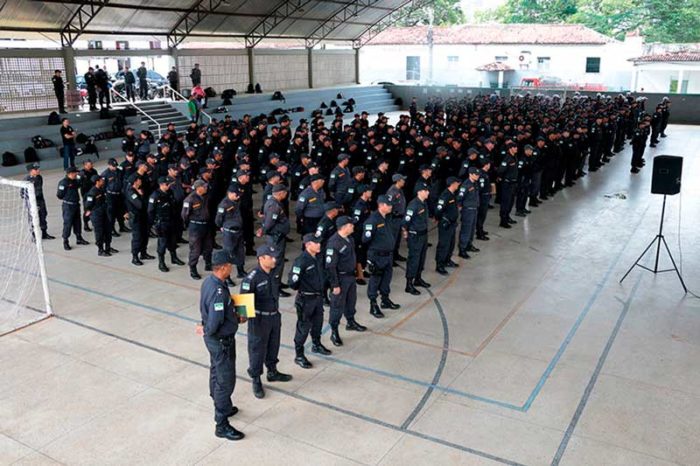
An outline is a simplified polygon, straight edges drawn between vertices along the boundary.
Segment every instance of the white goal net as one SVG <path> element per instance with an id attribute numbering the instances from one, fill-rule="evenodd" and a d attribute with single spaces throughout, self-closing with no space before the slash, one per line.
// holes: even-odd
<path id="1" fill-rule="evenodd" d="M 49 292 L 41 240 L 41 232 L 34 186 L 30 182 L 10 180 L 0 177 L 0 336 L 10 333 L 52 315 Z"/>

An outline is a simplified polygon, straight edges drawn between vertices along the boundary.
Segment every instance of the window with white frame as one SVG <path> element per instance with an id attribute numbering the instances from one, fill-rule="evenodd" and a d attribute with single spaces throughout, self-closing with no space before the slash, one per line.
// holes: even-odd
<path id="1" fill-rule="evenodd" d="M 495 61 L 500 63 L 504 63 L 508 61 L 508 57 L 506 56 L 495 56 Z"/>
<path id="2" fill-rule="evenodd" d="M 538 70 L 542 71 L 546 71 L 550 70 L 550 57 L 538 57 L 537 60 Z"/>
<path id="3" fill-rule="evenodd" d="M 459 61 L 459 56 L 448 56 L 447 59 L 447 66 L 448 70 L 453 71 L 454 71 L 458 69 Z"/>

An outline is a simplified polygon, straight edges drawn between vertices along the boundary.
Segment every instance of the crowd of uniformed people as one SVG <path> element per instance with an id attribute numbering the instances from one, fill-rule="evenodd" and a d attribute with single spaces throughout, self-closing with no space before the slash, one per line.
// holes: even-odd
<path id="1" fill-rule="evenodd" d="M 338 116 L 328 127 L 321 116 L 309 122 L 302 119 L 296 127 L 284 116 L 277 127 L 269 127 L 263 118 L 212 120 L 208 126 L 192 123 L 186 132 L 177 133 L 171 124 L 157 142 L 129 128 L 122 142 L 124 160 L 109 159 L 108 168 L 99 174 L 88 159 L 80 170 L 69 166 L 56 191 L 62 205 L 64 249 L 69 250 L 71 233 L 80 245 L 88 244 L 81 231 L 93 231 L 99 257 L 117 253 L 111 239 L 130 232 L 132 263 L 138 267 L 155 258 L 147 252 L 150 239 L 155 240 L 159 271 L 167 273 L 172 265 L 185 266 L 177 251 L 186 248 L 190 277 L 200 280 L 199 261 L 210 274 L 203 282 L 200 305 L 202 320 L 200 330 L 211 356 L 210 392 L 215 404 L 216 436 L 236 440 L 244 436 L 227 422 L 237 410 L 230 401 L 235 383 L 235 336 L 239 323 L 248 322 L 249 375 L 256 398 L 266 396 L 261 378 L 265 368 L 267 382 L 286 382 L 293 377 L 278 370 L 281 322 L 278 298 L 293 296 L 297 317 L 294 362 L 303 368 L 312 368 L 304 349 L 310 333 L 312 353 L 331 354 L 321 341 L 325 304 L 329 309 L 330 340 L 335 347 L 344 345 L 339 329 L 343 317 L 348 331 L 364 332 L 367 328 L 356 320 L 357 287 L 366 285 L 371 317 L 385 318 L 384 311 L 401 308 L 391 298 L 392 275 L 399 262 L 404 262 L 405 292 L 416 296 L 431 285 L 423 278 L 430 248 L 429 231 L 437 229 L 433 258 L 435 271 L 443 276 L 457 266 L 453 254 L 468 260 L 489 237 L 485 222 L 490 209 L 497 209 L 500 228 L 509 229 L 538 206 L 591 171 L 599 170 L 631 140 L 633 174 L 644 166 L 643 154 L 650 134 L 653 148 L 665 134 L 671 102 L 666 98 L 648 115 L 645 99 L 629 95 L 564 98 L 530 94 L 507 97 L 487 95 L 461 99 L 430 98 L 421 113 L 414 102 L 393 126 L 381 112 L 373 123 L 364 112 L 346 124 Z M 52 239 L 46 228 L 46 209 L 39 166 L 32 164 L 26 179 L 35 183 L 43 238 Z M 231 293 L 254 293 L 256 317 L 248 320 L 235 312 Z M 245 271 L 245 256 L 257 256 L 254 269 Z M 401 243 L 406 244 L 407 258 L 400 254 Z M 233 276 L 243 280 L 236 291 Z M 285 261 L 292 264 L 285 274 Z"/>

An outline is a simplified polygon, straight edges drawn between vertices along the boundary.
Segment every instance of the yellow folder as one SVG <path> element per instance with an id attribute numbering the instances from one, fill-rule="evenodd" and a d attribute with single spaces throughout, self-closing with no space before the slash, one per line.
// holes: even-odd
<path id="1" fill-rule="evenodd" d="M 231 296 L 233 301 L 236 313 L 242 316 L 249 318 L 255 318 L 255 302 L 253 293 L 247 293 L 245 294 L 235 294 Z"/>

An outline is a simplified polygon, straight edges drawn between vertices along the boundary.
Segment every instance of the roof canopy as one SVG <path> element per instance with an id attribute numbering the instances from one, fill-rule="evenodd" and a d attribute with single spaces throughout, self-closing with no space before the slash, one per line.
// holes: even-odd
<path id="1" fill-rule="evenodd" d="M 504 63 L 500 62 L 493 62 L 477 67 L 476 70 L 479 71 L 486 71 L 490 72 L 503 71 L 505 72 L 510 71 L 514 71 L 514 69 Z"/>
<path id="2" fill-rule="evenodd" d="M 361 46 L 404 15 L 427 2 L 420 0 L 156 0 L 6 0 L 0 10 L 0 32 L 8 37 L 61 39 L 63 45 L 72 45 L 78 37 L 82 39 L 102 39 L 108 37 L 140 37 L 148 40 L 167 38 L 168 46 L 175 47 L 187 39 L 203 37 L 243 42 L 247 47 L 253 47 L 267 39 L 283 40 L 290 39 L 304 40 L 307 47 L 312 47 L 323 41 L 351 41 L 356 48 Z"/>
<path id="3" fill-rule="evenodd" d="M 700 62 L 700 51 L 679 51 L 677 52 L 670 52 L 659 54 L 654 54 L 637 57 L 629 60 L 638 63 L 651 63 L 662 62 L 666 63 L 671 62 Z"/>

